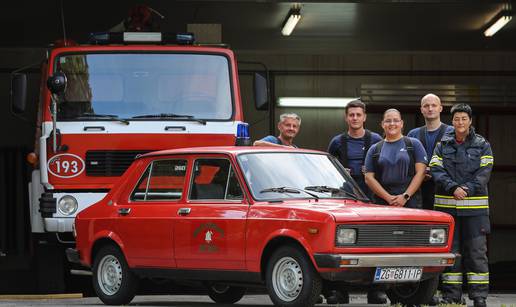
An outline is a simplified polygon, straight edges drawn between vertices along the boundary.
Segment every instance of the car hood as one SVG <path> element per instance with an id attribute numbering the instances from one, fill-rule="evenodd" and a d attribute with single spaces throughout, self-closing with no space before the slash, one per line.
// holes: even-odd
<path id="1" fill-rule="evenodd" d="M 395 221 L 404 223 L 409 222 L 420 222 L 449 223 L 454 219 L 448 214 L 431 210 L 413 209 L 409 208 L 378 205 L 346 200 L 339 201 L 331 200 L 319 201 L 311 204 L 310 209 L 321 212 L 325 212 L 333 216 L 336 222 L 345 222 L 347 223 L 355 221 L 360 222 L 373 222 L 377 221 L 383 223 L 391 221 Z"/>

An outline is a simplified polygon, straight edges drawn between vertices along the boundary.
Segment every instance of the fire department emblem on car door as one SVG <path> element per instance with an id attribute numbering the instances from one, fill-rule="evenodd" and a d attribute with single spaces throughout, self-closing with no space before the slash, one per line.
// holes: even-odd
<path id="1" fill-rule="evenodd" d="M 204 236 L 204 240 L 199 246 L 199 252 L 216 252 L 220 249 L 217 243 L 220 242 L 220 239 L 223 239 L 225 236 L 224 230 L 214 223 L 202 223 L 195 229 L 193 233 L 194 237 L 196 237 L 200 234 Z"/>

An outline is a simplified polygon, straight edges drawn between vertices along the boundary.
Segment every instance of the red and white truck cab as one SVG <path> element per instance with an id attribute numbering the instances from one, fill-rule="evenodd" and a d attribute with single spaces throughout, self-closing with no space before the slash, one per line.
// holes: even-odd
<path id="1" fill-rule="evenodd" d="M 138 33 L 110 33 L 93 35 L 93 43 L 88 45 L 67 44 L 50 49 L 42 66 L 42 78 L 38 110 L 36 146 L 32 159 L 36 161 L 30 184 L 30 208 L 32 233 L 71 233 L 73 221 L 77 213 L 102 199 L 137 156 L 155 150 L 196 146 L 231 145 L 248 140 L 248 128 L 243 118 L 237 66 L 233 52 L 226 48 L 193 45 L 193 35 L 184 34 Z M 23 111 L 26 86 L 26 76 L 18 74 L 13 77 L 14 98 L 13 110 Z M 167 37 L 172 39 L 172 45 L 166 42 Z"/>

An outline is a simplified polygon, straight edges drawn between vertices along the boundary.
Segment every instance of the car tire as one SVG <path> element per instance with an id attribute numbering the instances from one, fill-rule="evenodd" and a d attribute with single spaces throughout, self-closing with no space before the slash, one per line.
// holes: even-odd
<path id="1" fill-rule="evenodd" d="M 306 253 L 302 250 L 293 246 L 285 246 L 279 248 L 273 252 L 267 264 L 266 273 L 266 285 L 271 299 L 275 306 L 294 307 L 309 307 L 314 305 L 319 298 L 322 288 L 322 280 Z"/>
<path id="2" fill-rule="evenodd" d="M 439 276 L 437 276 L 418 282 L 420 283 L 402 283 L 394 285 L 390 287 L 386 290 L 386 293 L 391 302 L 391 305 L 396 304 L 409 305 L 415 305 L 428 304 L 431 300 L 435 293 L 439 284 Z"/>
<path id="3" fill-rule="evenodd" d="M 94 257 L 93 270 L 93 286 L 97 295 L 102 302 L 108 305 L 124 305 L 130 303 L 135 296 L 138 285 L 138 279 L 130 270 L 124 256 L 118 247 L 111 245 L 106 245 L 99 250 Z"/>
<path id="4" fill-rule="evenodd" d="M 225 285 L 221 284 L 210 284 L 206 286 L 209 296 L 214 302 L 222 304 L 232 304 L 237 302 L 242 299 L 246 292 L 246 288 L 242 287 L 238 287 Z"/>

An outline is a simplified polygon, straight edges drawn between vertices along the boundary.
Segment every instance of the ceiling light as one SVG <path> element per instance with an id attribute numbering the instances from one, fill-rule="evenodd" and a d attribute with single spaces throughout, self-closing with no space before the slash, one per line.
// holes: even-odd
<path id="1" fill-rule="evenodd" d="M 278 107 L 304 107 L 327 108 L 344 108 L 349 102 L 357 99 L 358 98 L 342 97 L 280 97 L 278 100 Z"/>
<path id="2" fill-rule="evenodd" d="M 281 32 L 283 36 L 289 36 L 292 32 L 299 21 L 301 19 L 300 8 L 291 8 L 283 24 L 283 26 Z"/>
<path id="3" fill-rule="evenodd" d="M 504 10 L 499 13 L 488 23 L 489 27 L 484 31 L 484 35 L 487 37 L 491 37 L 492 36 L 509 22 L 512 18 L 512 12 L 507 10 Z"/>

